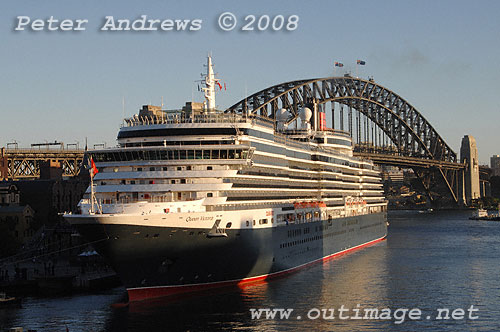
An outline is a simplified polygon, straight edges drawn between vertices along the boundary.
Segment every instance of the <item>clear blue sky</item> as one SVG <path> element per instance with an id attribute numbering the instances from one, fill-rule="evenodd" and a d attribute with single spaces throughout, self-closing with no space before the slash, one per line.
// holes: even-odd
<path id="1" fill-rule="evenodd" d="M 464 133 L 474 135 L 478 143 L 481 163 L 489 163 L 490 154 L 500 154 L 500 104 L 498 82 L 500 71 L 500 1 L 451 1 L 446 0 L 400 1 L 215 1 L 122 1 L 88 0 L 76 1 L 2 0 L 0 7 L 0 147 L 15 139 L 23 146 L 44 141 L 84 142 L 86 136 L 91 144 L 104 141 L 113 146 L 122 117 L 122 99 L 125 95 L 125 112 L 128 117 L 137 112 L 140 106 L 147 103 L 160 104 L 162 95 L 168 108 L 179 108 L 194 95 L 196 100 L 202 99 L 193 81 L 199 78 L 208 50 L 213 53 L 216 70 L 227 83 L 227 91 L 218 95 L 217 105 L 222 108 L 229 106 L 243 98 L 246 90 L 250 94 L 265 87 L 290 80 L 333 75 L 333 61 L 341 61 L 347 66 L 343 69 L 352 69 L 357 58 L 367 62 L 357 74 L 361 77 L 374 76 L 376 82 L 396 92 L 418 109 L 431 123 L 457 153 Z M 249 14 L 289 15 L 296 14 L 300 17 L 298 30 L 291 32 L 224 32 L 216 28 L 218 15 L 229 10 L 240 19 Z M 106 15 L 133 20 L 144 14 L 153 19 L 203 19 L 202 30 L 195 32 L 99 32 Z M 17 15 L 46 19 L 52 15 L 57 19 L 88 19 L 85 32 L 46 32 L 14 31 Z"/>

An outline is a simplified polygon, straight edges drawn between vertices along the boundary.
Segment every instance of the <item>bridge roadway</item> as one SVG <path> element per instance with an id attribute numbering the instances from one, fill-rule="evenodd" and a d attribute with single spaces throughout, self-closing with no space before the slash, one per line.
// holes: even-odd
<path id="1" fill-rule="evenodd" d="M 354 152 L 354 156 L 360 157 L 366 159 L 372 160 L 376 164 L 382 165 L 395 166 L 403 168 L 409 168 L 416 167 L 426 169 L 435 168 L 451 170 L 465 170 L 465 164 L 451 162 L 440 160 L 419 158 L 415 157 L 402 156 L 393 154 L 383 154 L 372 152 Z"/>
<path id="2" fill-rule="evenodd" d="M 0 180 L 5 179 L 17 180 L 26 179 L 36 179 L 40 177 L 40 167 L 42 163 L 51 161 L 60 162 L 63 172 L 63 176 L 75 176 L 79 174 L 80 169 L 80 165 L 83 159 L 84 149 L 39 149 L 35 148 L 27 149 L 10 149 L 2 148 L 0 154 Z"/>

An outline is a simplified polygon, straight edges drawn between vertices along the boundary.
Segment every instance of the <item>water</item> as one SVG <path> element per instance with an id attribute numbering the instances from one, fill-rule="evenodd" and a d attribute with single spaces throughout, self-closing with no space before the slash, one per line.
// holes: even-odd
<path id="1" fill-rule="evenodd" d="M 327 262 L 316 265 L 284 278 L 240 289 L 230 289 L 174 300 L 149 302 L 118 308 L 111 305 L 124 301 L 124 290 L 120 288 L 97 294 L 52 298 L 26 298 L 22 309 L 0 310 L 0 332 L 16 326 L 42 331 L 90 331 L 216 331 L 224 330 L 239 331 L 298 331 L 307 330 L 330 331 L 489 331 L 500 330 L 500 284 L 498 280 L 500 273 L 500 222 L 468 221 L 469 212 L 451 212 L 427 213 L 409 212 L 394 212 L 390 214 L 389 236 L 386 241 Z M 391 320 L 362 319 L 339 320 L 337 309 L 343 305 L 350 310 L 343 315 L 353 317 L 358 304 L 363 317 L 365 308 L 391 309 Z M 252 319 L 250 309 L 293 308 L 291 319 Z M 468 310 L 472 305 L 479 310 L 471 314 L 478 319 L 468 319 L 469 312 L 464 312 L 465 319 L 435 319 L 439 308 Z M 399 308 L 420 308 L 422 319 L 410 320 L 394 319 L 394 311 Z M 334 309 L 334 319 L 307 319 L 308 311 L 314 318 L 315 309 Z"/>

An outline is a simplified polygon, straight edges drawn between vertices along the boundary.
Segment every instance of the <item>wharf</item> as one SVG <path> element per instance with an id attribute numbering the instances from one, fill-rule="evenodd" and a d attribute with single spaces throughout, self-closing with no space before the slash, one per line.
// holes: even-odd
<path id="1" fill-rule="evenodd" d="M 99 262 L 90 264 L 78 264 L 65 260 L 58 260 L 56 264 L 47 265 L 46 262 L 29 261 L 20 263 L 15 265 L 7 264 L 0 266 L 0 291 L 11 294 L 40 295 L 53 295 L 86 292 L 115 287 L 120 285 L 119 279 L 115 272 L 106 265 Z"/>

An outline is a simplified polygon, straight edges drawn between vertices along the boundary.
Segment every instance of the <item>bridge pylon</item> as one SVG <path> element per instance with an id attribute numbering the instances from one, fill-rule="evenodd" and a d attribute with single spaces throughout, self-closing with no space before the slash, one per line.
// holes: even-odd
<path id="1" fill-rule="evenodd" d="M 470 135 L 466 135 L 462 138 L 460 153 L 460 160 L 465 166 L 465 168 L 460 179 L 460 201 L 465 205 L 470 205 L 472 201 L 481 197 L 480 182 L 478 158 L 478 151 L 476 142 L 474 137 Z"/>

